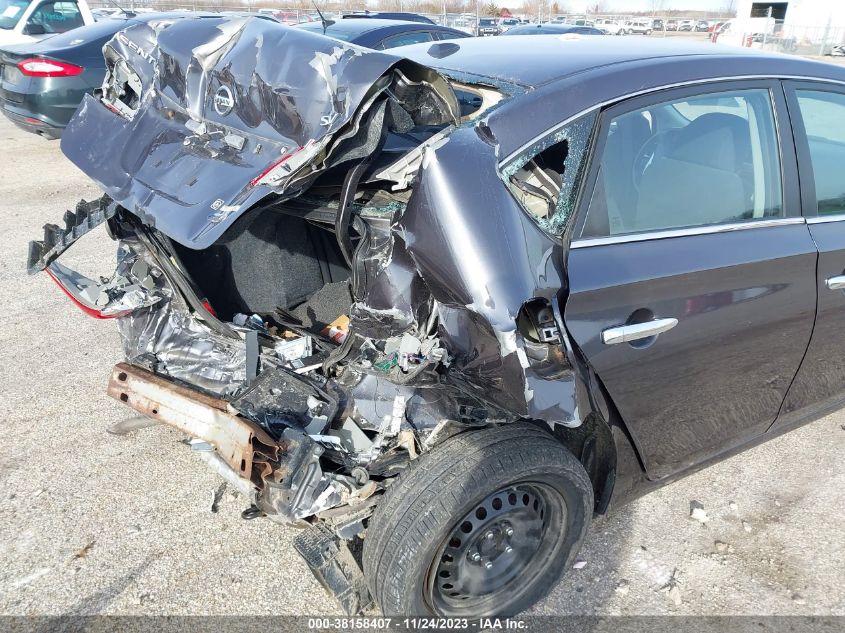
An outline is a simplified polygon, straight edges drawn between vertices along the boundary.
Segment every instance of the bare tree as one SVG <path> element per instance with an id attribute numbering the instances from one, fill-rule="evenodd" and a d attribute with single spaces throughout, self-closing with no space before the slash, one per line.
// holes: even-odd
<path id="1" fill-rule="evenodd" d="M 500 12 L 500 8 L 494 1 L 490 1 L 489 3 L 485 5 L 481 11 L 482 14 L 490 16 L 498 16 Z"/>

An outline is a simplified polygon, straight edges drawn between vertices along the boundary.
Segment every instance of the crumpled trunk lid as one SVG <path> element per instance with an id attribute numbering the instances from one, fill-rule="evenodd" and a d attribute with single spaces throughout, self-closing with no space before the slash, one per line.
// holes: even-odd
<path id="1" fill-rule="evenodd" d="M 62 151 L 117 202 L 181 244 L 197 250 L 211 245 L 239 215 L 271 192 L 291 197 L 306 189 L 322 171 L 342 162 L 360 159 L 375 148 L 380 128 L 454 123 L 459 119 L 457 99 L 446 81 L 435 72 L 413 62 L 259 19 L 220 17 L 138 25 L 117 34 L 104 48 L 108 70 L 101 97 L 87 96 L 62 138 Z"/>

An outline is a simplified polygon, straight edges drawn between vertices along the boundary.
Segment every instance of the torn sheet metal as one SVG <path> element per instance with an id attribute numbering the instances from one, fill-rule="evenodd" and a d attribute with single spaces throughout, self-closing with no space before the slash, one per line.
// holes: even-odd
<path id="1" fill-rule="evenodd" d="M 281 368 L 265 370 L 250 387 L 231 401 L 233 407 L 243 415 L 259 423 L 272 434 L 274 429 L 282 430 L 291 426 L 304 431 L 310 427 L 317 417 L 323 420 L 333 419 L 337 411 L 337 400 L 327 392 L 319 389 L 310 381 L 294 373 Z"/>
<path id="2" fill-rule="evenodd" d="M 150 264 L 147 260 L 127 243 L 121 243 L 117 251 L 117 266 L 110 277 L 96 281 L 66 267 L 56 260 L 46 267 L 48 273 L 65 292 L 76 300 L 90 314 L 102 318 L 128 315 L 138 310 L 150 307 L 162 301 L 166 301 L 171 295 L 171 291 L 161 270 Z"/>
<path id="3" fill-rule="evenodd" d="M 150 310 L 143 310 L 118 318 L 118 327 L 123 344 L 125 357 L 134 364 L 147 367 L 157 372 L 197 386 L 207 392 L 223 396 L 231 396 L 243 389 L 247 378 L 247 361 L 246 346 L 244 342 L 219 335 L 188 312 L 181 300 L 175 298 Z"/>
<path id="4" fill-rule="evenodd" d="M 106 197 L 90 202 L 80 201 L 74 211 L 67 211 L 64 216 L 64 228 L 54 224 L 45 224 L 44 229 L 44 240 L 30 242 L 27 261 L 27 268 L 30 275 L 43 269 L 75 303 L 88 314 L 97 318 L 111 318 L 127 315 L 169 299 L 171 292 L 169 285 L 163 273 L 155 264 L 144 247 L 135 240 L 119 244 L 116 255 L 116 267 L 110 276 L 92 279 L 61 264 L 57 259 L 80 239 L 115 216 L 118 211 L 117 205 Z"/>
<path id="5" fill-rule="evenodd" d="M 517 315 L 525 302 L 538 297 L 549 299 L 566 284 L 560 245 L 540 228 L 526 214 L 502 184 L 495 154 L 490 151 L 489 138 L 474 128 L 456 129 L 443 146 L 428 149 L 415 188 L 395 229 L 426 288 L 438 305 L 438 335 L 452 358 L 449 379 L 474 394 L 520 416 L 569 425 L 581 423 L 575 419 L 575 378 L 563 355 L 565 375 L 550 377 L 534 370 L 524 349 L 525 343 L 517 328 Z M 455 174 L 473 173 L 474 187 L 459 186 Z M 478 203 L 477 190 L 486 192 L 483 204 Z"/>
<path id="6" fill-rule="evenodd" d="M 142 414 L 208 444 L 222 463 L 209 458 L 209 462 L 228 479 L 234 476 L 244 481 L 239 483 L 238 488 L 251 490 L 250 499 L 269 516 L 282 522 L 292 522 L 341 503 L 341 494 L 322 471 L 318 460 L 324 449 L 303 434 L 287 428 L 278 439 L 271 438 L 259 425 L 238 415 L 227 401 L 203 394 L 128 363 L 120 363 L 114 367 L 107 391 L 110 396 L 126 404 Z"/>
<path id="7" fill-rule="evenodd" d="M 195 249 L 208 247 L 246 210 L 270 193 L 297 194 L 327 167 L 354 156 L 353 146 L 366 140 L 358 133 L 376 100 L 391 99 L 409 109 L 414 123 L 436 125 L 458 121 L 458 101 L 445 80 L 432 70 L 389 54 L 365 49 L 256 18 L 222 17 L 178 20 L 164 28 L 141 24 L 122 31 L 104 47 L 108 73 L 101 100 L 88 95 L 63 134 L 62 151 L 119 203 L 179 243 Z"/>

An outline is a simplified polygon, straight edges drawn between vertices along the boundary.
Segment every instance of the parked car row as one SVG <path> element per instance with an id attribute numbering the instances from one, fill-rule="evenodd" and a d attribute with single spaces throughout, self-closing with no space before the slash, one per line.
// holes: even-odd
<path id="1" fill-rule="evenodd" d="M 716 21 L 684 19 L 685 20 L 669 19 L 665 22 L 665 31 L 694 32 L 712 32 L 722 22 Z"/>

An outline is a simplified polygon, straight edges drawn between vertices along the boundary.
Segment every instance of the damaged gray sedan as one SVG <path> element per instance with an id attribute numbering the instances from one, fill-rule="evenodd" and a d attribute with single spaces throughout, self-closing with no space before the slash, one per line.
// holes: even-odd
<path id="1" fill-rule="evenodd" d="M 659 205 L 664 146 L 701 147 L 726 110 L 760 131 L 748 191 L 739 192 L 727 215 L 772 221 L 781 208 L 765 153 L 774 148 L 769 81 L 725 82 L 725 56 L 746 76 L 771 74 L 774 63 L 766 57 L 662 43 L 643 45 L 533 37 L 504 54 L 490 41 L 441 42 L 384 54 L 255 19 L 220 18 L 131 27 L 105 46 L 108 74 L 100 94 L 86 98 L 62 138 L 63 152 L 105 191 L 103 199 L 79 205 L 30 246 L 29 272 L 45 270 L 86 313 L 118 322 L 127 360 L 114 368 L 107 393 L 144 415 L 193 437 L 200 457 L 250 499 L 243 519 L 264 518 L 305 527 L 294 545 L 348 613 L 360 613 L 375 603 L 387 614 L 470 616 L 519 613 L 544 595 L 573 561 L 593 516 L 720 453 L 766 434 L 805 349 L 813 314 L 793 307 L 804 297 L 791 278 L 778 280 L 778 292 L 759 292 L 737 277 L 718 281 L 718 298 L 671 276 L 650 290 L 646 281 L 667 259 L 701 267 L 720 250 L 711 242 L 687 246 L 687 259 L 610 251 L 608 244 L 672 243 L 668 230 L 683 223 L 627 225 L 626 204 Z M 757 323 L 763 314 L 799 331 L 791 338 L 770 327 L 744 340 L 743 359 L 759 357 L 764 347 L 781 349 L 763 381 L 749 365 L 739 387 L 722 378 L 739 369 L 713 361 L 729 347 L 701 339 L 731 306 L 747 306 L 741 323 Z M 95 281 L 58 262 L 66 248 L 100 224 L 119 243 L 115 272 Z M 634 103 L 635 120 L 605 108 L 658 89 L 656 103 Z M 781 276 L 811 275 L 811 260 L 796 252 Z M 755 256 L 777 259 L 776 240 L 755 239 Z M 720 110 L 702 133 L 695 117 L 715 102 Z M 699 318 L 699 326 L 674 339 L 674 325 Z M 743 394 L 750 404 L 740 408 L 719 404 Z M 635 167 L 617 180 L 616 161 Z M 709 401 L 711 422 L 696 424 Z M 778 70 L 807 63 L 777 60 Z M 731 230 L 734 241 L 754 232 Z"/>

